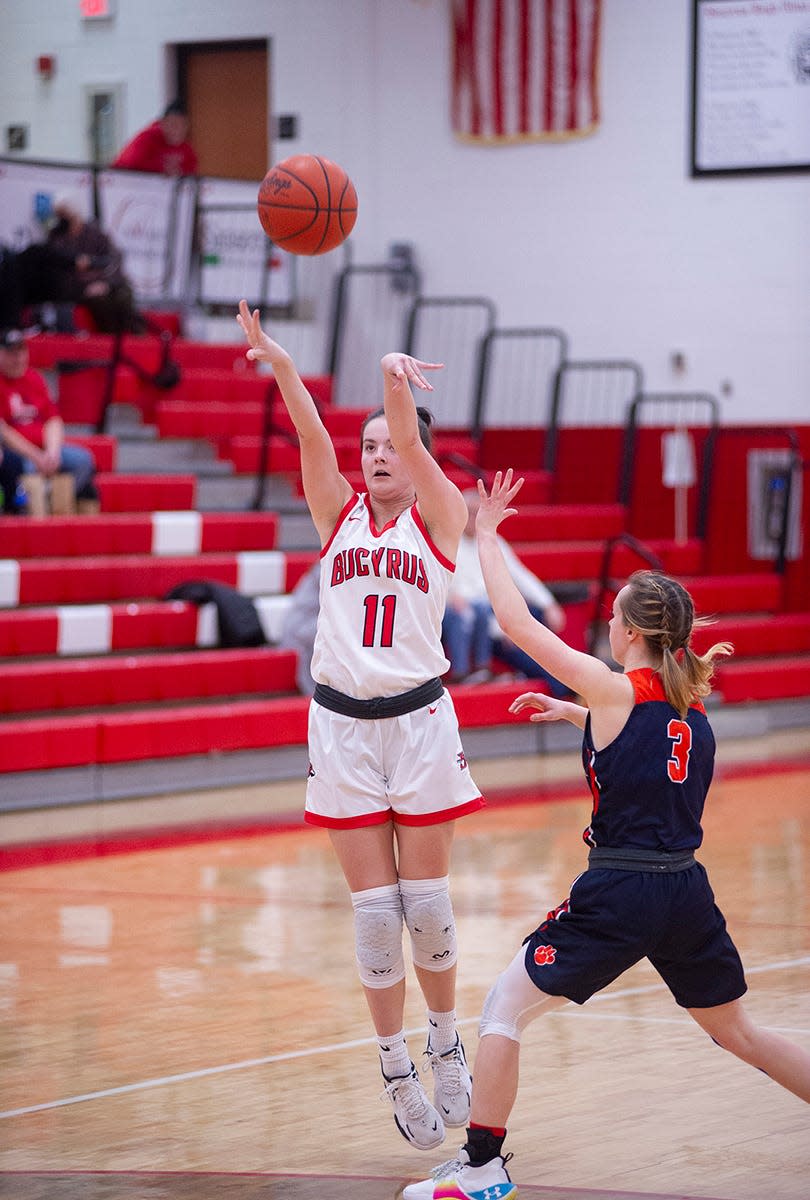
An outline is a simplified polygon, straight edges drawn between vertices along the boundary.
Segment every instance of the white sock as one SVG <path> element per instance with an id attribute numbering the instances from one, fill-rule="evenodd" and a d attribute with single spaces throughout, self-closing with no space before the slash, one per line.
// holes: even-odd
<path id="1" fill-rule="evenodd" d="M 437 1013 L 430 1010 L 427 1011 L 429 1031 L 428 1036 L 428 1048 L 433 1052 L 442 1054 L 456 1045 L 456 1012 L 454 1008 L 448 1012 Z"/>
<path id="2" fill-rule="evenodd" d="M 411 1062 L 403 1030 L 388 1037 L 376 1037 L 379 1048 L 381 1064 L 384 1075 L 389 1079 L 409 1074 L 411 1069 Z"/>

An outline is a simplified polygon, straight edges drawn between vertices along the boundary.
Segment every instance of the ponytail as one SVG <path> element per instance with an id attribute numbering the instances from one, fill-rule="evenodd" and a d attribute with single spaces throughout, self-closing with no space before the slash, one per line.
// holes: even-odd
<path id="1" fill-rule="evenodd" d="M 654 655 L 660 655 L 661 663 L 658 670 L 667 699 L 683 718 L 690 706 L 710 694 L 715 658 L 733 654 L 733 646 L 727 642 L 714 643 L 703 655 L 696 654 L 690 645 L 693 629 L 712 624 L 711 619 L 695 617 L 693 599 L 683 586 L 666 575 L 651 571 L 637 571 L 630 577 L 621 605 L 624 622 L 639 632 Z"/>

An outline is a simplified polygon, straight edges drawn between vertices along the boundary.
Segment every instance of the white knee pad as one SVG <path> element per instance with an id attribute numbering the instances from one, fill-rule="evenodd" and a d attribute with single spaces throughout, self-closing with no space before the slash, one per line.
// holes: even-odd
<path id="1" fill-rule="evenodd" d="M 525 949 L 522 947 L 509 965 L 498 977 L 486 997 L 479 1026 L 479 1038 L 489 1034 L 497 1034 L 519 1043 L 525 1027 L 540 1014 L 544 1007 L 565 1003 L 565 999 L 541 992 L 533 983 L 524 966 Z"/>
<path id="2" fill-rule="evenodd" d="M 389 987 L 401 981 L 406 974 L 402 943 L 403 910 L 398 885 L 392 884 L 350 893 L 354 910 L 356 956 L 361 982 L 368 987 L 378 989 Z"/>
<path id="3" fill-rule="evenodd" d="M 445 971 L 457 962 L 457 947 L 455 923 L 449 892 L 449 876 L 436 879 L 422 880 L 400 880 L 399 884 L 405 920 L 411 939 L 413 961 L 416 966 L 432 971 Z"/>

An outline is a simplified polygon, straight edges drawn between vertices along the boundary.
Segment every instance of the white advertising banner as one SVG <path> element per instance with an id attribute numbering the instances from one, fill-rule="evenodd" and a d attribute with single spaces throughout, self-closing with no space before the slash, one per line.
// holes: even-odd
<path id="1" fill-rule="evenodd" d="M 235 304 L 244 296 L 251 305 L 266 307 L 291 305 L 294 300 L 294 257 L 278 249 L 267 237 L 259 222 L 256 205 L 257 185 L 251 182 L 205 178 L 199 184 L 199 221 L 200 255 L 199 299 L 202 303 Z"/>
<path id="2" fill-rule="evenodd" d="M 77 209 L 89 218 L 93 212 L 93 175 L 91 169 L 30 162 L 19 162 L 4 160 L 0 162 L 0 243 L 12 250 L 22 250 L 31 243 L 43 241 L 46 234 L 46 224 L 57 199 L 69 195 Z"/>
<path id="3" fill-rule="evenodd" d="M 101 224 L 123 254 L 125 271 L 140 302 L 186 300 L 193 238 L 195 195 L 195 181 L 137 172 L 104 170 L 98 173 L 98 204 Z"/>
<path id="4" fill-rule="evenodd" d="M 158 174 L 0 159 L 0 244 L 15 252 L 45 239 L 48 221 L 58 197 L 70 196 L 74 206 L 89 219 L 94 215 L 94 173 L 98 222 L 122 253 L 124 270 L 133 287 L 138 305 L 194 303 L 234 305 L 243 297 L 259 307 L 288 307 L 295 301 L 295 257 L 277 248 L 263 232 L 256 210 L 257 185 L 253 182 L 221 179 L 171 178 Z"/>

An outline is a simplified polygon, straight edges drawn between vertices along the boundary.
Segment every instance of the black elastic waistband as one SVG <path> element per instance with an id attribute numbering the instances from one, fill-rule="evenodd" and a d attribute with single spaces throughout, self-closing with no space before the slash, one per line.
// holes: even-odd
<path id="1" fill-rule="evenodd" d="M 435 677 L 406 692 L 388 697 L 377 697 L 370 699 L 357 699 L 319 683 L 315 685 L 314 700 L 323 707 L 345 716 L 370 720 L 400 716 L 418 709 L 440 698 L 444 691 L 441 679 Z"/>
<path id="2" fill-rule="evenodd" d="M 692 851 L 657 852 L 626 848 L 592 847 L 589 852 L 589 868 L 599 868 L 656 873 L 670 873 L 686 870 L 695 865 L 696 860 Z"/>

